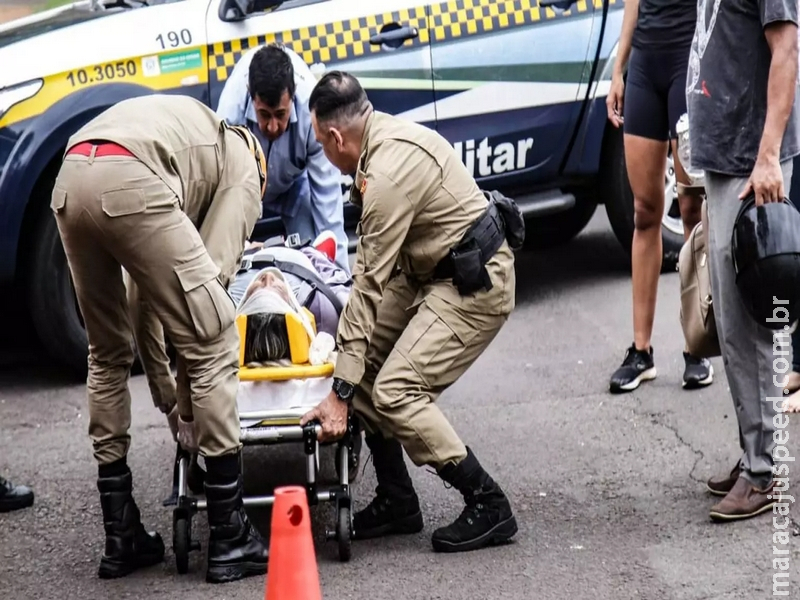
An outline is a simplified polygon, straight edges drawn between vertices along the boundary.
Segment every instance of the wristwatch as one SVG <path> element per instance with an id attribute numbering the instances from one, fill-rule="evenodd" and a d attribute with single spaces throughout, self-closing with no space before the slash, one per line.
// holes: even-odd
<path id="1" fill-rule="evenodd" d="M 353 385 L 348 382 L 338 378 L 334 378 L 332 388 L 334 392 L 340 400 L 348 404 L 351 404 L 355 389 Z"/>

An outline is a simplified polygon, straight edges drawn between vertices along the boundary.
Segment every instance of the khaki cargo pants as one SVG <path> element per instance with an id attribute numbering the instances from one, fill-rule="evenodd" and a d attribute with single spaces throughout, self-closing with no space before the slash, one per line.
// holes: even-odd
<path id="1" fill-rule="evenodd" d="M 134 158 L 110 156 L 92 158 L 79 155 L 67 155 L 56 181 L 51 202 L 67 257 L 89 341 L 89 372 L 87 384 L 90 417 L 89 432 L 98 464 L 107 464 L 125 456 L 130 446 L 131 400 L 127 383 L 133 358 L 131 326 L 122 269 L 128 271 L 185 362 L 190 386 L 198 445 L 203 456 L 216 456 L 234 452 L 241 448 L 237 406 L 239 337 L 235 325 L 235 306 L 219 278 L 220 270 L 209 255 L 196 228 L 181 209 L 178 198 L 148 167 Z M 258 216 L 242 208 L 238 214 L 248 214 L 248 233 Z"/>
<path id="2" fill-rule="evenodd" d="M 188 390 L 189 384 L 184 362 L 179 356 L 176 361 L 177 371 L 177 379 L 173 376 L 166 346 L 163 326 L 152 309 L 127 271 L 123 271 L 123 277 L 127 293 L 133 337 L 139 357 L 155 407 L 165 414 L 169 413 L 176 404 L 180 415 L 186 420 L 192 416 L 191 403 Z"/>
<path id="3" fill-rule="evenodd" d="M 376 315 L 376 323 L 365 358 L 365 372 L 353 399 L 354 410 L 369 433 L 381 433 L 383 437 L 397 439 L 416 466 L 430 465 L 439 470 L 449 463 L 458 463 L 468 455 L 464 444 L 436 403 L 440 395 L 466 372 L 492 342 L 506 321 L 514 304 L 515 284 L 514 259 L 505 244 L 496 257 L 492 271 L 494 287 L 489 293 L 481 292 L 485 300 L 458 300 L 450 281 L 435 282 L 421 287 L 403 274 L 396 276 L 387 285 Z"/>

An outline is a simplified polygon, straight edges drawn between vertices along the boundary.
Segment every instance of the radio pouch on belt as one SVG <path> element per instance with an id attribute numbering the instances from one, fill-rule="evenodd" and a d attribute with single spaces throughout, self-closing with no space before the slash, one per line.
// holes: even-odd
<path id="1" fill-rule="evenodd" d="M 482 289 L 491 290 L 493 286 L 485 266 L 505 241 L 505 230 L 503 220 L 495 203 L 490 201 L 488 207 L 478 220 L 473 223 L 464 235 L 462 239 L 440 262 L 435 271 L 435 277 L 441 279 L 451 279 L 461 296 L 468 296 Z"/>
<path id="2" fill-rule="evenodd" d="M 460 295 L 464 296 L 469 295 L 485 287 L 488 291 L 493 287 L 482 258 L 480 249 L 474 243 L 451 250 L 451 256 L 453 263 L 453 283 L 458 290 Z"/>

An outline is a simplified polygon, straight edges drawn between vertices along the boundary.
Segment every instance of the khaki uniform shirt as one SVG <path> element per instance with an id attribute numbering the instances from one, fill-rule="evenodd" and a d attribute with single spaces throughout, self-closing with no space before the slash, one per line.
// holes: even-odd
<path id="1" fill-rule="evenodd" d="M 460 310 L 496 314 L 510 312 L 514 305 L 513 290 L 503 283 L 509 268 L 513 270 L 513 257 L 506 245 L 487 265 L 487 270 L 496 284 L 490 292 L 462 298 L 452 284 L 425 287 L 426 282 L 430 282 L 436 266 L 462 238 L 468 229 L 488 208 L 488 201 L 449 143 L 439 134 L 424 126 L 376 111 L 368 119 L 361 146 L 362 153 L 351 191 L 350 201 L 362 208 L 362 214 L 358 229 L 359 240 L 353 274 L 353 285 L 348 302 L 341 316 L 337 334 L 338 354 L 334 376 L 354 384 L 360 382 L 364 372 L 364 358 L 375 324 L 376 313 L 386 285 L 397 267 L 420 285 L 420 294 L 436 294 Z"/>
<path id="2" fill-rule="evenodd" d="M 261 215 L 261 189 L 256 162 L 238 134 L 222 127 L 222 120 L 211 109 L 189 96 L 150 95 L 123 101 L 115 105 L 91 121 L 70 138 L 67 148 L 84 141 L 103 140 L 114 142 L 126 148 L 151 169 L 176 195 L 181 209 L 197 229 L 201 229 L 206 214 L 212 202 L 230 202 L 232 213 L 225 224 L 220 223 L 217 231 L 203 238 L 209 253 L 222 272 L 221 278 L 226 287 L 236 271 L 244 249 L 239 242 L 252 232 L 225 231 L 226 227 L 243 227 L 244 223 L 241 206 L 246 205 L 247 216 Z M 238 195 L 238 203 L 232 199 Z"/>

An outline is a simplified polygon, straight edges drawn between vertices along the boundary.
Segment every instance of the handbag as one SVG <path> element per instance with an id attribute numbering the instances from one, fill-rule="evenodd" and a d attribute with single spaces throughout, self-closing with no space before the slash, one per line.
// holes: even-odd
<path id="1" fill-rule="evenodd" d="M 702 201 L 701 222 L 696 225 L 679 253 L 678 267 L 680 282 L 680 297 L 681 301 L 680 320 L 688 352 L 693 356 L 700 358 L 710 358 L 720 356 L 721 354 L 713 308 L 707 249 L 707 237 L 708 221 L 706 200 Z"/>

